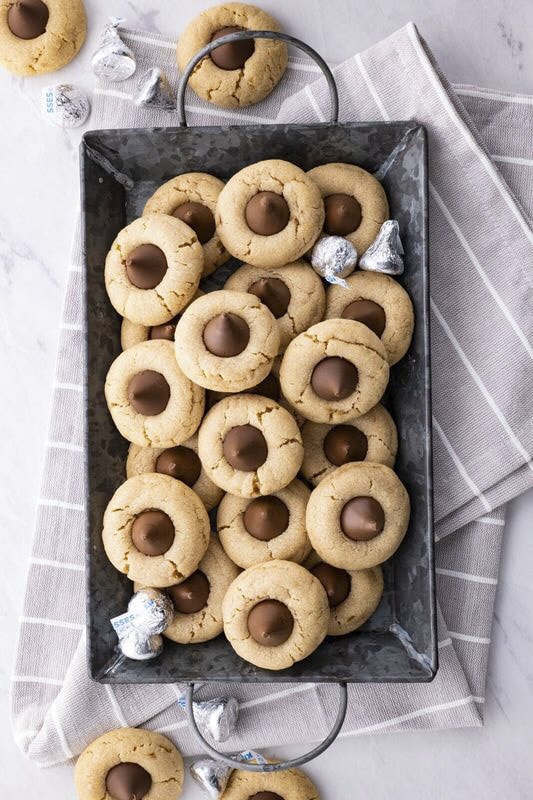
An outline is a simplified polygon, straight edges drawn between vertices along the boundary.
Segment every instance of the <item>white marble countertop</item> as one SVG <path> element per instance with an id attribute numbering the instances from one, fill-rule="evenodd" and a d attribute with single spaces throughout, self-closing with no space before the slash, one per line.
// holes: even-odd
<path id="1" fill-rule="evenodd" d="M 0 349 L 2 453 L 0 464 L 2 552 L 0 578 L 5 595 L 0 611 L 3 657 L 0 661 L 0 782 L 4 797 L 34 797 L 36 784 L 40 800 L 75 798 L 71 768 L 40 772 L 15 749 L 9 727 L 9 676 L 11 668 L 44 451 L 63 289 L 69 257 L 71 232 L 78 202 L 77 148 L 81 130 L 66 133 L 46 125 L 37 115 L 42 86 L 68 79 L 90 90 L 94 82 L 88 64 L 100 30 L 109 12 L 126 17 L 129 25 L 177 36 L 184 23 L 210 2 L 165 0 L 86 0 L 90 39 L 77 59 L 58 75 L 23 80 L 0 73 L 1 126 L 0 131 Z M 532 491 L 510 506 L 493 636 L 485 708 L 486 723 L 484 729 L 423 733 L 400 733 L 339 741 L 307 769 L 320 786 L 322 800 L 351 800 L 355 797 L 449 799 L 520 800 L 532 797 L 531 722 L 533 715 L 533 629 L 530 615 L 533 602 L 531 518 L 533 514 Z M 338 62 L 389 34 L 412 18 L 416 22 L 450 80 L 533 94 L 533 49 L 529 33 L 533 28 L 533 5 L 527 0 L 510 0 L 488 3 L 478 0 L 379 0 L 366 5 L 349 0 L 291 0 L 261 0 L 260 4 L 280 18 L 286 30 L 311 43 L 330 61 Z M 184 796 L 186 800 L 198 800 L 202 795 L 189 781 Z M 302 748 L 292 747 L 276 752 L 277 757 L 294 755 Z"/>

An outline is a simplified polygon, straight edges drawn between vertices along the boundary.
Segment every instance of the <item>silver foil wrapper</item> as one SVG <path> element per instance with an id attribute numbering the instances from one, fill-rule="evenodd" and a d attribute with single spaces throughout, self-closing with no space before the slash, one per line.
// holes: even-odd
<path id="1" fill-rule="evenodd" d="M 359 266 L 362 270 L 378 272 L 394 276 L 401 275 L 404 271 L 404 263 L 402 257 L 404 253 L 403 247 L 399 233 L 399 226 L 397 220 L 387 220 L 382 225 L 376 238 L 360 259 Z"/>
<path id="2" fill-rule="evenodd" d="M 340 236 L 330 236 L 326 235 L 319 239 L 313 248 L 311 256 L 311 264 L 314 270 L 328 282 L 346 287 L 345 277 L 352 273 L 357 263 L 357 251 L 350 241 Z"/>
<path id="3" fill-rule="evenodd" d="M 158 656 L 161 652 L 163 648 L 163 641 L 161 636 L 157 634 L 156 635 L 146 636 L 137 631 L 133 630 L 120 639 L 118 647 L 122 654 L 128 658 L 135 660 L 149 660 Z"/>
<path id="4" fill-rule="evenodd" d="M 92 58 L 92 64 L 93 72 L 100 78 L 115 82 L 119 82 L 125 80 L 133 75 L 136 69 L 136 63 L 134 55 L 131 49 L 125 45 L 119 34 L 119 27 L 125 20 L 121 18 L 111 17 L 109 22 L 105 27 L 102 33 L 100 43 Z"/>
<path id="5" fill-rule="evenodd" d="M 218 742 L 224 742 L 229 738 L 235 729 L 238 717 L 239 711 L 238 701 L 233 697 L 227 697 L 223 698 L 216 698 L 207 701 L 193 702 L 193 711 L 195 719 L 200 727 Z"/>
<path id="6" fill-rule="evenodd" d="M 191 763 L 190 772 L 194 780 L 204 791 L 211 800 L 219 800 L 222 796 L 227 786 L 233 768 L 220 761 L 206 758 Z M 267 760 L 261 755 L 252 751 L 242 751 L 244 752 L 231 754 L 236 760 L 251 762 L 258 764 L 266 764 Z"/>
<path id="7" fill-rule="evenodd" d="M 45 119 L 53 125 L 63 128 L 71 128 L 78 127 L 84 124 L 90 114 L 90 104 L 86 94 L 77 87 L 71 84 L 61 84 L 45 88 L 42 93 L 42 112 Z"/>
<path id="8" fill-rule="evenodd" d="M 149 636 L 162 633 L 168 626 L 173 619 L 174 609 L 171 599 L 164 593 L 154 588 L 146 588 L 138 591 L 132 596 L 128 604 L 128 614 L 132 615 L 130 622 L 134 629 L 145 636 Z"/>
<path id="9" fill-rule="evenodd" d="M 155 67 L 150 69 L 143 75 L 139 81 L 136 94 L 134 98 L 135 105 L 139 106 L 157 108 L 174 112 L 176 109 L 176 94 L 163 72 L 159 68 Z"/>

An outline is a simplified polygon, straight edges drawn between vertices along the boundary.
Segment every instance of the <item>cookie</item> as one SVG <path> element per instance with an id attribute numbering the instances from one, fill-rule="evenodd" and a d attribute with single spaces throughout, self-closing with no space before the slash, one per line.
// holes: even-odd
<path id="1" fill-rule="evenodd" d="M 185 580 L 196 570 L 207 549 L 210 539 L 210 524 L 206 510 L 199 498 L 188 486 L 166 475 L 144 474 L 130 478 L 117 489 L 109 503 L 104 514 L 102 538 L 105 551 L 109 559 L 116 569 L 125 574 L 132 580 L 151 587 L 167 587 Z"/>
<path id="2" fill-rule="evenodd" d="M 301 771 L 297 769 L 290 769 L 277 772 L 263 773 L 249 772 L 237 769 L 232 771 L 226 788 L 220 800 L 321 800 L 316 787 L 308 777 Z"/>
<path id="3" fill-rule="evenodd" d="M 174 342 L 175 328 L 182 311 L 173 318 L 167 322 L 156 326 L 146 326 L 136 323 L 134 323 L 124 317 L 121 324 L 121 346 L 123 350 L 145 341 L 162 339 Z M 202 291 L 198 290 L 192 299 L 193 300 L 203 295 Z"/>
<path id="4" fill-rule="evenodd" d="M 382 405 L 378 404 L 367 413 L 352 420 L 347 420 L 342 424 L 334 426 L 306 421 L 301 429 L 304 443 L 304 459 L 301 471 L 305 478 L 315 486 L 339 466 L 352 462 L 371 462 L 393 467 L 397 453 L 398 439 L 396 426 L 391 416 Z"/>
<path id="5" fill-rule="evenodd" d="M 276 560 L 255 565 L 241 573 L 230 586 L 223 601 L 224 632 L 230 643 L 240 657 L 262 669 L 279 670 L 287 668 L 311 654 L 325 638 L 329 621 L 329 607 L 326 593 L 318 579 L 301 566 L 289 561 Z"/>
<path id="6" fill-rule="evenodd" d="M 369 172 L 355 165 L 342 163 L 330 163 L 313 168 L 307 174 L 317 184 L 324 199 L 325 209 L 324 233 L 346 237 L 354 246 L 360 258 L 376 237 L 383 222 L 389 218 L 389 210 L 387 198 L 383 187 Z"/>
<path id="7" fill-rule="evenodd" d="M 204 262 L 202 277 L 212 274 L 216 268 L 227 261 L 230 257 L 221 242 L 217 232 L 214 217 L 217 199 L 224 185 L 223 181 L 208 173 L 186 173 L 172 178 L 156 190 L 146 203 L 143 215 L 157 213 L 177 217 L 192 228 L 203 248 Z"/>
<path id="8" fill-rule="evenodd" d="M 82 47 L 86 36 L 86 16 L 82 0 L 19 0 L 0 0 L 0 64 L 14 74 L 29 76 L 57 71 L 70 62 Z"/>
<path id="9" fill-rule="evenodd" d="M 324 205 L 318 187 L 300 168 L 289 162 L 277 159 L 271 159 L 252 164 L 239 171 L 229 180 L 219 196 L 216 209 L 216 221 L 218 234 L 228 251 L 238 259 L 258 267 L 274 269 L 298 260 L 313 244 L 320 234 L 324 219 Z"/>
<path id="10" fill-rule="evenodd" d="M 191 300 L 197 290 L 203 268 L 203 250 L 191 228 L 179 219 L 164 214 L 153 214 L 133 221 L 118 234 L 107 256 L 105 266 L 105 285 L 111 303 L 118 313 L 132 322 L 146 326 L 154 326 L 163 324 L 174 318 Z"/>
<path id="11" fill-rule="evenodd" d="M 105 397 L 114 423 L 124 438 L 142 447 L 169 448 L 183 443 L 195 433 L 203 416 L 205 400 L 205 392 L 182 373 L 175 359 L 173 343 L 163 340 L 154 340 L 138 344 L 121 353 L 112 364 L 107 375 L 105 385 Z"/>
<path id="12" fill-rule="evenodd" d="M 245 107 L 263 100 L 276 86 L 286 69 L 288 56 L 286 44 L 281 41 L 266 39 L 251 39 L 220 46 L 197 65 L 189 79 L 189 84 L 199 97 L 213 104 L 227 108 Z M 226 3 L 205 10 L 192 20 L 180 36 L 177 47 L 177 58 L 179 69 L 183 71 L 193 56 L 215 38 L 241 30 L 260 30 L 281 31 L 280 25 L 273 17 L 255 6 L 238 3 Z"/>
<path id="13" fill-rule="evenodd" d="M 343 319 L 330 319 L 316 324 L 290 342 L 282 360 L 280 371 L 280 381 L 283 394 L 294 409 L 304 417 L 315 422 L 334 424 L 346 422 L 364 414 L 376 405 L 381 398 L 389 380 L 389 367 L 384 346 L 377 336 L 366 326 L 359 322 Z"/>
<path id="14" fill-rule="evenodd" d="M 225 289 L 248 292 L 257 296 L 270 310 L 276 319 L 280 334 L 280 351 L 284 351 L 291 340 L 310 326 L 323 319 L 325 308 L 325 292 L 321 279 L 305 261 L 298 261 L 273 270 L 267 270 L 246 264 L 233 273 L 225 284 Z"/>
<path id="15" fill-rule="evenodd" d="M 150 800 L 175 800 L 181 795 L 184 779 L 184 770 L 182 756 L 169 739 L 154 731 L 126 727 L 107 732 L 91 743 L 80 755 L 75 767 L 75 784 L 79 800 L 106 800 L 114 798 L 146 798 Z"/>
<path id="16" fill-rule="evenodd" d="M 130 444 L 126 466 L 126 474 L 127 478 L 140 474 L 155 473 L 168 475 L 188 485 L 199 497 L 208 511 L 214 508 L 222 499 L 224 492 L 210 480 L 202 466 L 198 454 L 198 438 L 196 434 L 181 445 L 167 449 L 150 447 L 140 447 L 134 444 Z"/>
<path id="17" fill-rule="evenodd" d="M 275 319 L 267 307 L 255 296 L 247 293 L 222 290 L 213 292 L 196 299 L 183 314 L 177 325 L 175 335 L 175 356 L 183 372 L 194 382 L 208 389 L 226 392 L 239 392 L 256 385 L 268 375 L 279 347 L 279 332 Z"/>
<path id="18" fill-rule="evenodd" d="M 361 570 L 381 564 L 393 554 L 401 543 L 407 531 L 410 513 L 410 503 L 407 491 L 397 476 L 389 467 L 368 462 L 346 464 L 338 468 L 320 482 L 312 492 L 307 506 L 306 519 L 308 535 L 315 550 L 322 559 L 333 566 L 348 570 Z"/>
<path id="19" fill-rule="evenodd" d="M 223 399 L 212 408 L 201 424 L 198 436 L 198 448 L 203 467 L 213 482 L 230 494 L 248 498 L 272 494 L 284 488 L 294 479 L 300 468 L 303 457 L 303 448 L 301 435 L 294 417 L 276 402 L 257 395 L 238 395 Z"/>
<path id="20" fill-rule="evenodd" d="M 328 636 L 335 636 L 348 634 L 360 627 L 367 621 L 377 608 L 383 594 L 384 585 L 382 569 L 378 566 L 367 569 L 349 571 L 332 566 L 321 560 L 314 551 L 303 564 L 321 583 L 326 592 L 330 609 L 330 618 L 328 628 Z"/>
<path id="21" fill-rule="evenodd" d="M 180 644 L 207 642 L 223 632 L 222 611 L 222 601 L 227 590 L 240 571 L 225 553 L 216 538 L 212 536 L 207 550 L 196 571 L 182 583 L 169 587 L 165 590 L 172 600 L 175 611 L 172 621 L 162 635 Z M 135 583 L 133 591 L 137 591 L 144 586 Z"/>
<path id="22" fill-rule="evenodd" d="M 306 532 L 305 519 L 306 508 L 310 492 L 304 484 L 294 479 L 287 487 L 269 495 L 252 499 L 226 494 L 219 506 L 217 514 L 217 529 L 221 545 L 233 562 L 244 568 L 275 559 L 302 562 L 309 554 L 311 546 Z"/>
<path id="23" fill-rule="evenodd" d="M 397 363 L 408 351 L 411 342 L 414 326 L 414 312 L 412 303 L 408 294 L 398 282 L 388 275 L 359 271 L 346 278 L 347 287 L 331 285 L 326 292 L 326 319 L 335 318 L 343 318 L 355 320 L 367 325 L 381 340 L 386 350 L 388 361 L 391 366 Z"/>

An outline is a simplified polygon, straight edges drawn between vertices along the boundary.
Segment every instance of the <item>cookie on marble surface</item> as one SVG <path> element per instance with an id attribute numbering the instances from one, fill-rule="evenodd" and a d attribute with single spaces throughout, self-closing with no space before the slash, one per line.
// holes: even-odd
<path id="1" fill-rule="evenodd" d="M 190 76 L 189 85 L 204 100 L 225 108 L 237 108 L 251 105 L 265 98 L 275 87 L 285 72 L 288 59 L 287 47 L 284 42 L 266 39 L 250 39 L 221 46 L 201 61 Z M 177 47 L 178 66 L 182 72 L 193 56 L 214 39 L 241 30 L 262 30 L 281 31 L 280 25 L 274 18 L 256 6 L 239 3 L 226 3 L 205 10 L 192 20 L 180 36 Z"/>
<path id="2" fill-rule="evenodd" d="M 71 61 L 83 45 L 86 35 L 86 15 L 82 0 L 9 0 L 0 0 L 0 64 L 14 74 L 29 76 L 52 72 L 60 69 Z"/>
<path id="3" fill-rule="evenodd" d="M 276 560 L 254 565 L 241 573 L 230 586 L 223 601 L 224 632 L 230 643 L 240 657 L 259 667 L 272 670 L 286 669 L 311 654 L 325 638 L 329 621 L 329 607 L 326 593 L 321 584 L 310 572 L 294 562 Z"/>
<path id="4" fill-rule="evenodd" d="M 118 234 L 107 256 L 105 266 L 105 285 L 111 303 L 118 313 L 132 322 L 145 326 L 154 326 L 163 324 L 174 318 L 191 300 L 197 291 L 204 263 L 203 251 L 193 230 L 178 218 L 162 214 L 152 214 L 133 221 Z"/>
<path id="5" fill-rule="evenodd" d="M 208 511 L 214 508 L 222 499 L 224 492 L 210 480 L 202 466 L 198 454 L 198 438 L 195 434 L 182 444 L 171 448 L 141 447 L 134 444 L 130 444 L 126 465 L 126 474 L 127 478 L 140 474 L 155 473 L 168 475 L 186 484 L 199 496 Z"/>
<path id="6" fill-rule="evenodd" d="M 227 492 L 242 497 L 254 497 L 273 494 L 291 483 L 300 469 L 303 457 L 303 448 L 301 434 L 294 417 L 277 403 L 264 397 L 250 394 L 227 397 L 215 405 L 203 420 L 198 433 L 199 454 L 204 468 L 211 480 Z"/>
<path id="7" fill-rule="evenodd" d="M 178 322 L 175 334 L 175 356 L 183 372 L 197 384 L 211 390 L 234 393 L 248 389 L 267 377 L 279 348 L 279 332 L 275 319 L 267 307 L 255 296 L 247 293 L 221 290 L 208 293 L 191 303 Z"/>
<path id="8" fill-rule="evenodd" d="M 102 538 L 105 551 L 109 559 L 116 569 L 125 574 L 132 580 L 151 587 L 164 588 L 183 581 L 195 572 L 207 549 L 210 539 L 210 522 L 204 506 L 198 497 L 188 486 L 168 476 L 153 473 L 134 476 L 122 484 L 113 495 L 104 514 Z"/>
<path id="9" fill-rule="evenodd" d="M 116 426 L 124 438 L 142 447 L 169 448 L 183 443 L 195 433 L 203 416 L 205 401 L 205 390 L 194 383 L 180 370 L 175 358 L 173 344 L 164 340 L 154 340 L 138 344 L 121 353 L 112 364 L 107 375 L 105 385 L 105 395 L 109 410 Z"/>
<path id="10" fill-rule="evenodd" d="M 280 381 L 283 394 L 292 407 L 305 418 L 316 422 L 333 424 L 346 422 L 364 414 L 377 404 L 385 391 L 389 378 L 389 367 L 384 346 L 377 336 L 366 326 L 359 322 L 343 319 L 330 319 L 316 324 L 290 342 L 283 357 L 280 370 Z"/>
<path id="11" fill-rule="evenodd" d="M 218 197 L 225 183 L 213 175 L 195 172 L 178 175 L 159 187 L 146 203 L 143 215 L 155 213 L 173 216 L 183 221 L 193 229 L 203 249 L 204 261 L 202 276 L 205 277 L 214 272 L 216 268 L 226 262 L 230 257 L 221 242 L 216 229 L 214 214 Z"/>
<path id="12" fill-rule="evenodd" d="M 381 567 L 377 566 L 367 569 L 349 571 L 332 566 L 321 559 L 314 551 L 303 564 L 321 583 L 326 592 L 330 609 L 330 618 L 328 628 L 328 635 L 333 636 L 343 635 L 354 631 L 366 622 L 378 607 L 382 596 L 384 587 L 383 574 Z"/>
<path id="13" fill-rule="evenodd" d="M 155 731 L 123 727 L 104 734 L 88 745 L 78 758 L 75 768 L 75 782 L 78 800 L 98 800 L 118 798 L 146 798 L 150 800 L 175 800 L 181 795 L 184 779 L 183 757 L 168 738 Z"/>
<path id="14" fill-rule="evenodd" d="M 381 404 L 377 404 L 373 409 L 361 416 L 338 425 L 330 425 L 306 421 L 301 428 L 304 445 L 304 459 L 301 471 L 305 478 L 315 486 L 325 477 L 338 467 L 346 463 L 367 461 L 393 467 L 397 453 L 398 439 L 396 426 L 390 414 Z"/>
<path id="15" fill-rule="evenodd" d="M 345 464 L 338 468 L 320 482 L 312 492 L 307 506 L 306 519 L 308 535 L 317 554 L 329 564 L 347 570 L 361 570 L 381 564 L 393 554 L 401 543 L 407 531 L 410 514 L 410 503 L 408 493 L 398 477 L 388 466 L 367 462 Z"/>
<path id="16" fill-rule="evenodd" d="M 408 294 L 398 282 L 388 275 L 370 272 L 357 271 L 346 279 L 347 287 L 332 285 L 326 291 L 326 319 L 335 318 L 343 318 L 355 320 L 367 325 L 382 341 L 387 352 L 388 361 L 391 366 L 398 362 L 407 352 L 411 342 L 414 326 L 414 312 L 412 303 Z"/>
<path id="17" fill-rule="evenodd" d="M 245 264 L 232 274 L 225 285 L 226 289 L 251 293 L 257 296 L 270 310 L 276 319 L 280 333 L 280 352 L 284 351 L 291 340 L 310 326 L 322 320 L 325 312 L 325 291 L 320 276 L 305 262 L 301 260 L 275 269 L 266 269 Z"/>
<path id="18" fill-rule="evenodd" d="M 232 771 L 226 788 L 220 800 L 320 800 L 320 796 L 317 788 L 303 772 L 297 769 L 289 769 L 278 772 L 262 773 L 254 773 L 236 769 Z"/>
<path id="19" fill-rule="evenodd" d="M 271 159 L 249 165 L 233 175 L 220 194 L 217 204 L 216 215 L 217 230 L 222 241 L 229 252 L 240 260 L 258 267 L 274 269 L 299 259 L 313 244 L 320 234 L 324 219 L 324 205 L 318 187 L 300 168 L 290 162 L 277 159 Z"/>
<path id="20" fill-rule="evenodd" d="M 165 591 L 170 597 L 174 606 L 174 616 L 169 626 L 162 634 L 168 638 L 180 644 L 198 643 L 208 641 L 221 634 L 223 630 L 222 613 L 222 602 L 227 590 L 240 571 L 227 555 L 215 537 L 211 536 L 209 546 L 196 571 L 188 578 L 179 584 L 168 587 Z M 133 588 L 135 592 L 144 587 L 136 582 Z"/>
<path id="21" fill-rule="evenodd" d="M 286 487 L 272 494 L 252 499 L 226 494 L 220 503 L 217 514 L 217 529 L 221 545 L 233 562 L 244 568 L 275 559 L 302 562 L 309 554 L 311 546 L 306 532 L 305 513 L 310 491 L 301 481 L 294 480 Z"/>
<path id="22" fill-rule="evenodd" d="M 136 323 L 134 323 L 124 317 L 121 324 L 121 346 L 123 350 L 145 341 L 162 339 L 174 342 L 175 330 L 176 326 L 181 314 L 189 304 L 186 305 L 182 311 L 169 321 L 160 325 L 152 326 L 146 326 Z M 205 294 L 199 289 L 195 294 L 191 301 Z"/>
<path id="23" fill-rule="evenodd" d="M 343 163 L 330 163 L 313 168 L 307 173 L 319 187 L 325 206 L 324 234 L 344 236 L 353 244 L 360 258 L 376 237 L 383 222 L 389 218 L 388 200 L 382 185 L 367 171 L 355 165 Z"/>

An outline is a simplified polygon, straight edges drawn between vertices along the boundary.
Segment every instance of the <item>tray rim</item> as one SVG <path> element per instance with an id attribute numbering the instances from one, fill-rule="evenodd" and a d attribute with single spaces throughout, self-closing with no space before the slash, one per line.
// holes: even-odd
<path id="1" fill-rule="evenodd" d="M 433 436 L 431 422 L 431 345 L 429 304 L 430 296 L 429 244 L 429 160 L 427 127 L 415 120 L 367 120 L 361 121 L 297 123 L 241 124 L 190 126 L 167 126 L 93 129 L 84 133 L 79 144 L 82 257 L 84 268 L 84 289 L 87 282 L 86 249 L 85 179 L 85 157 L 93 160 L 91 154 L 95 152 L 90 137 L 107 137 L 153 133 L 179 135 L 183 132 L 219 132 L 249 130 L 260 132 L 266 129 L 353 129 L 367 126 L 404 128 L 404 136 L 413 131 L 421 132 L 423 139 L 423 149 L 421 163 L 423 170 L 423 191 L 421 195 L 424 237 L 422 265 L 426 282 L 424 295 L 427 312 L 423 318 L 423 329 L 427 363 L 426 373 L 425 412 L 429 423 L 426 434 L 431 456 L 428 460 L 427 477 L 428 522 L 432 533 L 434 528 Z M 84 475 L 87 508 L 85 524 L 86 648 L 88 673 L 90 678 L 101 683 L 124 685 L 151 683 L 169 684 L 176 681 L 162 679 L 154 681 L 153 676 L 143 678 L 143 672 L 134 680 L 120 680 L 120 676 L 103 676 L 95 674 L 92 668 L 90 625 L 91 534 L 90 527 L 89 463 L 88 388 L 88 362 L 87 353 L 89 342 L 88 313 L 88 294 L 85 290 L 83 353 Z M 435 557 L 435 536 L 428 536 L 427 542 L 430 639 L 430 655 L 427 659 L 426 668 L 414 677 L 406 676 L 389 680 L 384 678 L 379 681 L 384 683 L 429 683 L 436 677 L 439 667 Z M 263 683 L 274 682 L 301 683 L 309 680 L 286 675 L 284 670 L 264 676 L 231 676 L 209 677 L 207 682 L 250 683 Z M 312 680 L 321 683 L 338 683 L 340 679 L 350 683 L 374 683 L 378 681 L 321 676 Z M 117 169 L 110 169 L 120 184 L 119 176 L 128 179 Z M 99 161 L 107 161 L 105 154 L 99 154 Z M 202 676 L 196 676 L 194 680 L 202 680 Z"/>

